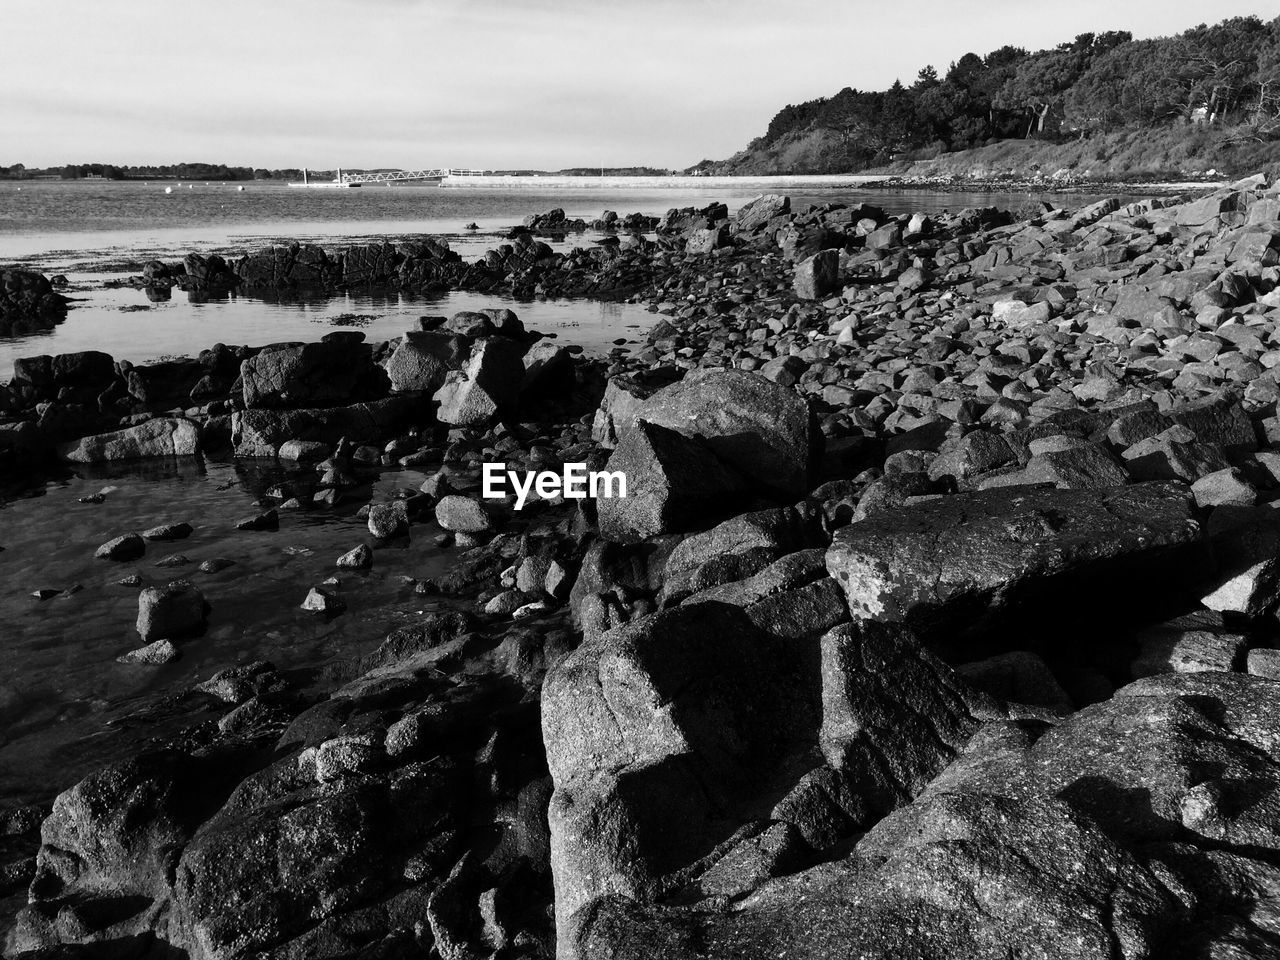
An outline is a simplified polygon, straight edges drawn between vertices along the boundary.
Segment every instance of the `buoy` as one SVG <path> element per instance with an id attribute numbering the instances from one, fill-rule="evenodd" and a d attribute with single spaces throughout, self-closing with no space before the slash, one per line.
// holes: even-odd
<path id="1" fill-rule="evenodd" d="M 243 192 L 245 191 L 245 187 L 241 185 L 241 186 L 236 187 L 238 192 Z"/>
<path id="2" fill-rule="evenodd" d="M 165 194 L 171 194 L 172 192 L 172 188 L 170 187 L 165 187 L 165 191 L 164 189 Z"/>

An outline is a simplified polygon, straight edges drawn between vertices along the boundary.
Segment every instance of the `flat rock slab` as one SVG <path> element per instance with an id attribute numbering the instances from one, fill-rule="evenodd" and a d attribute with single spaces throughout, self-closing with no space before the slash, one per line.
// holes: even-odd
<path id="1" fill-rule="evenodd" d="M 1099 490 L 1004 488 L 937 498 L 882 512 L 838 530 L 826 555 L 827 568 L 844 589 L 853 619 L 911 623 L 921 629 L 945 625 L 950 632 L 972 627 L 1009 608 L 1039 606 L 1042 621 L 1073 605 L 1090 604 L 1121 594 L 1128 603 L 1142 600 L 1133 590 L 1140 580 L 1158 572 L 1147 561 L 1200 547 L 1201 533 L 1189 491 L 1177 483 L 1159 482 Z"/>

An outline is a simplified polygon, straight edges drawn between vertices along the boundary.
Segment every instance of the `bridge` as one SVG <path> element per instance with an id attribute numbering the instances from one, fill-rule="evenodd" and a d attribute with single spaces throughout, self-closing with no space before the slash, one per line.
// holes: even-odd
<path id="1" fill-rule="evenodd" d="M 303 167 L 303 181 L 288 183 L 290 187 L 330 188 L 357 187 L 367 184 L 419 181 L 442 181 L 447 178 L 470 177 L 484 177 L 487 171 L 477 169 L 443 168 L 416 170 L 399 170 L 368 173 L 344 173 L 341 168 L 337 168 L 337 176 L 331 180 L 311 180 L 307 169 Z"/>
<path id="2" fill-rule="evenodd" d="M 339 172 L 339 183 L 354 184 L 385 183 L 421 180 L 439 180 L 449 177 L 483 176 L 487 171 L 475 169 L 439 168 L 423 170 L 403 170 L 356 174 Z"/>

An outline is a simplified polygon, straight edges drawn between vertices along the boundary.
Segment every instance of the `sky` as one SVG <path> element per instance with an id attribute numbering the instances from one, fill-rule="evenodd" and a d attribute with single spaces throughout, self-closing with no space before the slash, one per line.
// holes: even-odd
<path id="1" fill-rule="evenodd" d="M 197 161 L 259 167 L 461 167 L 494 169 L 642 165 L 674 169 L 729 156 L 761 133 L 781 106 L 832 94 L 845 87 L 882 90 L 898 78 L 909 84 L 925 64 L 945 67 L 968 51 L 983 54 L 1007 44 L 1041 50 L 1088 31 L 1129 30 L 1138 38 L 1165 35 L 1234 15 L 1276 16 L 1275 4 L 1258 0 L 1071 0 L 913 0 L 394 0 L 37 0 L 6 10 L 0 66 L 0 165 L 48 166 L 74 162 L 133 164 Z"/>

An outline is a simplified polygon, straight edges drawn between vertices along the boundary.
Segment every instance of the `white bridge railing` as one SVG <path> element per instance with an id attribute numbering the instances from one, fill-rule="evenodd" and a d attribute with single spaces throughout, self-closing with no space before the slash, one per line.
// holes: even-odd
<path id="1" fill-rule="evenodd" d="M 359 174 L 345 173 L 341 174 L 340 183 L 372 183 L 438 179 L 449 177 L 484 176 L 487 171 L 474 169 L 439 168 L 424 170 L 405 170 Z"/>

